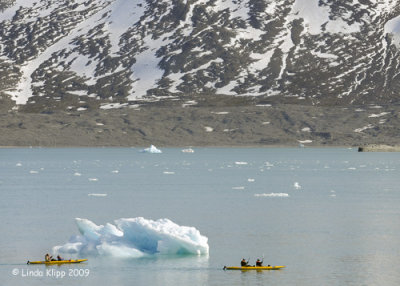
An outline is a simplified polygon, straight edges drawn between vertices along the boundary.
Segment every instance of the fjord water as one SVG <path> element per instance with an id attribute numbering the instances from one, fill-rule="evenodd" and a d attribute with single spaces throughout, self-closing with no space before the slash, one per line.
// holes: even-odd
<path id="1" fill-rule="evenodd" d="M 400 192 L 399 187 L 400 153 L 358 153 L 355 149 L 269 148 L 199 148 L 193 153 L 183 153 L 177 148 L 162 149 L 163 154 L 145 154 L 134 148 L 81 148 L 69 149 L 24 148 L 18 149 L 0 149 L 0 281 L 5 285 L 164 285 L 399 285 L 400 241 Z M 99 225 L 114 223 L 115 219 L 137 217 L 155 220 L 166 217 L 179 225 L 194 227 L 207 237 L 210 250 L 209 255 L 151 255 L 139 258 L 125 258 L 110 256 L 92 256 L 86 264 L 56 266 L 26 265 L 26 260 L 43 260 L 44 254 L 51 251 L 52 247 L 66 243 L 71 236 L 79 233 L 74 218 L 86 218 Z M 254 264 L 256 259 L 264 257 L 264 264 L 287 265 L 284 270 L 259 272 L 223 271 L 223 265 L 236 266 L 244 257 Z M 66 271 L 66 276 L 59 279 L 46 270 Z M 29 271 L 43 272 L 41 277 L 23 276 Z M 89 271 L 81 276 L 73 270 Z"/>

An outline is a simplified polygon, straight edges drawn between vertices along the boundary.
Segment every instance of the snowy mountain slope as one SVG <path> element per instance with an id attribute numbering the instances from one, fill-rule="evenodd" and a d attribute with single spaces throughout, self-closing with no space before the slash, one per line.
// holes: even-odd
<path id="1" fill-rule="evenodd" d="M 92 108 L 111 103 L 126 103 L 141 100 L 156 100 L 162 98 L 189 98 L 195 94 L 218 95 L 247 95 L 270 101 L 288 101 L 318 104 L 357 104 L 391 102 L 398 101 L 399 88 L 399 28 L 400 2 L 393 0 L 362 0 L 344 1 L 322 0 L 114 0 L 3 0 L 0 5 L 0 86 L 3 97 L 10 97 L 17 104 L 29 106 L 33 110 L 48 107 L 68 110 Z"/>

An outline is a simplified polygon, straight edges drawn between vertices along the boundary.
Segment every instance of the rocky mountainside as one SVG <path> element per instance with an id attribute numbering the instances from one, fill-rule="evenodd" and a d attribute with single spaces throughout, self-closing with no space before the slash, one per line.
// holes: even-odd
<path id="1" fill-rule="evenodd" d="M 258 102 L 284 102 L 315 105 L 357 105 L 391 103 L 398 102 L 400 91 L 400 57 L 397 34 L 400 10 L 400 2 L 396 0 L 356 0 L 350 1 L 320 0 L 62 0 L 1 0 L 0 8 L 0 91 L 3 102 L 20 104 L 20 110 L 39 111 L 63 110 L 68 111 L 114 107 L 145 101 L 164 99 L 192 101 L 194 95 L 203 95 L 215 98 L 221 95 L 236 96 L 255 96 Z"/>
<path id="2" fill-rule="evenodd" d="M 302 144 L 327 145 L 360 145 L 366 143 L 398 144 L 400 119 L 400 0 L 394 0 L 69 0 L 0 0 L 0 134 L 0 145 L 28 146 L 123 146 L 157 144 L 166 146 L 189 145 L 236 145 L 294 145 Z"/>

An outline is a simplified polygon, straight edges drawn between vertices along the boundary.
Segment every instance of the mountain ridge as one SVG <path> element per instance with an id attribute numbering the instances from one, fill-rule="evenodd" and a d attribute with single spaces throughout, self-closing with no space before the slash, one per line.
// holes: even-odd
<path id="1" fill-rule="evenodd" d="M 298 146 L 357 146 L 367 144 L 398 144 L 400 77 L 400 3 L 396 0 L 355 0 L 350 2 L 327 0 L 161 0 L 43 0 L 34 2 L 30 0 L 2 0 L 0 4 L 0 131 L 0 146 L 145 146 L 151 144 L 163 146 Z"/>
<path id="2" fill-rule="evenodd" d="M 46 109 L 50 104 L 61 110 L 76 110 L 80 108 L 96 108 L 103 104 L 167 99 L 188 98 L 197 94 L 210 95 L 252 96 L 283 103 L 288 98 L 301 104 L 341 105 L 398 102 L 399 78 L 396 68 L 399 64 L 396 33 L 400 6 L 397 0 L 375 1 L 361 0 L 350 3 L 324 0 L 319 1 L 289 0 L 271 1 L 249 0 L 148 1 L 96 0 L 49 0 L 32 3 L 26 0 L 3 1 L 3 14 L 0 18 L 0 84 L 2 97 L 9 97 L 26 110 Z"/>

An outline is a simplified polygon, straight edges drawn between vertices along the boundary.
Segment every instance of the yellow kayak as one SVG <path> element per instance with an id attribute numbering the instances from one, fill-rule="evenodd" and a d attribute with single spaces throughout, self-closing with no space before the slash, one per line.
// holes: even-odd
<path id="1" fill-rule="evenodd" d="M 251 270 L 278 270 L 286 267 L 284 266 L 252 266 L 234 267 L 236 266 L 230 267 L 226 267 L 226 266 L 222 269 L 227 270 L 240 270 L 244 271 Z"/>
<path id="2" fill-rule="evenodd" d="M 72 260 L 48 261 L 28 261 L 27 264 L 38 264 L 55 265 L 64 264 L 79 263 L 89 260 L 87 259 L 74 259 L 76 260 Z"/>

